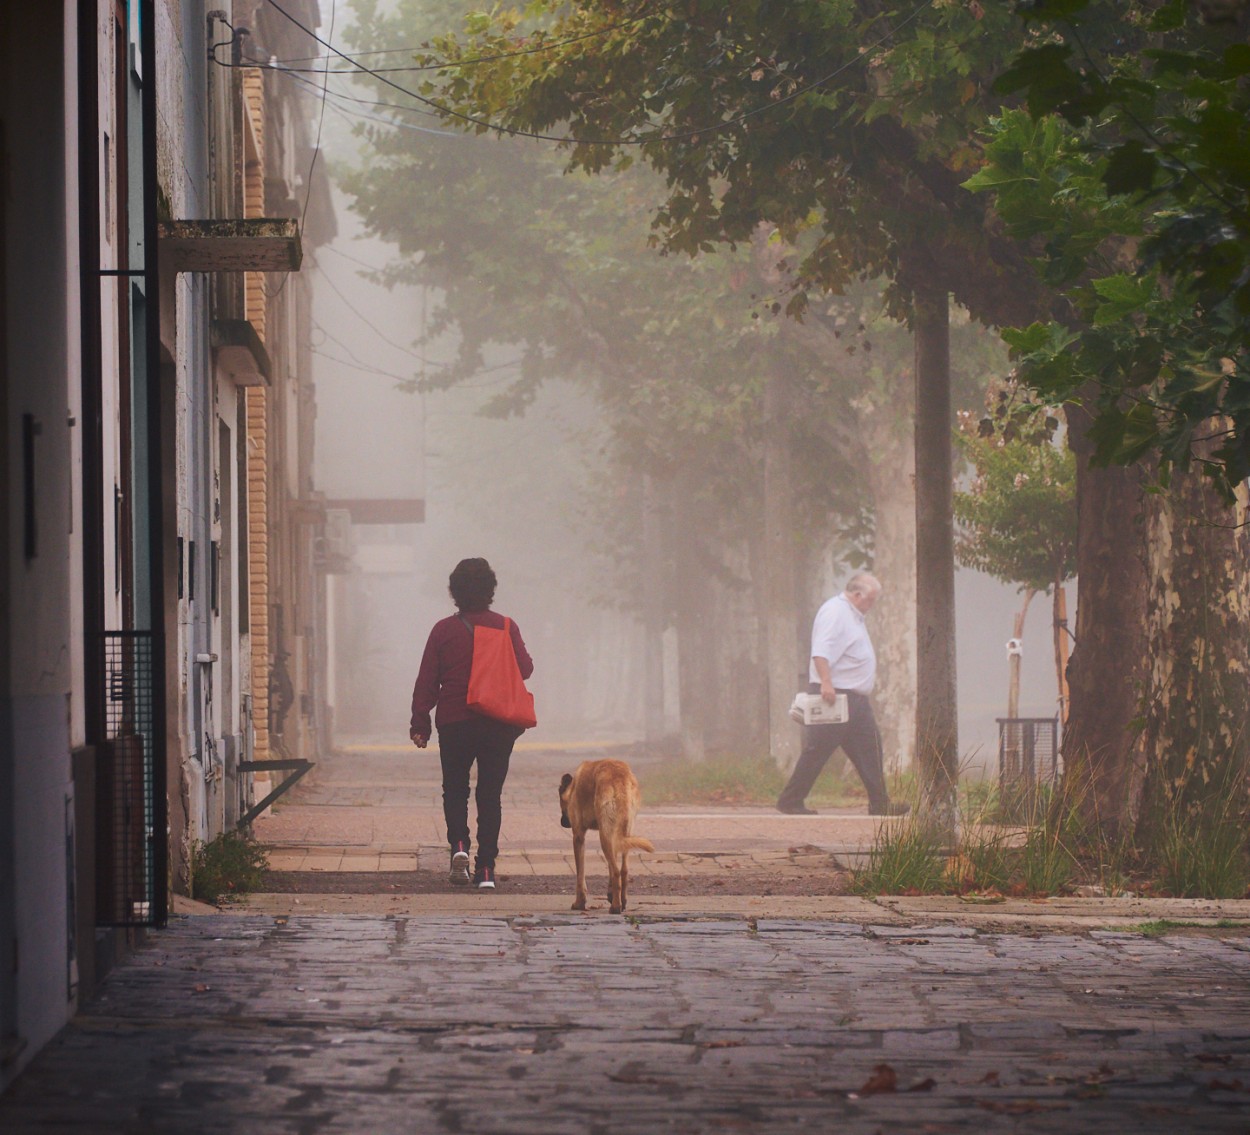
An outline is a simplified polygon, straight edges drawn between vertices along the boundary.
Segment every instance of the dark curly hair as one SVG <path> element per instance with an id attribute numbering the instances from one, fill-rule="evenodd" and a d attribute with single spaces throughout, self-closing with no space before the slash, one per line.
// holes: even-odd
<path id="1" fill-rule="evenodd" d="M 449 578 L 449 590 L 456 607 L 462 611 L 480 611 L 489 608 L 493 601 L 497 579 L 487 560 L 480 558 L 467 558 L 458 563 Z"/>

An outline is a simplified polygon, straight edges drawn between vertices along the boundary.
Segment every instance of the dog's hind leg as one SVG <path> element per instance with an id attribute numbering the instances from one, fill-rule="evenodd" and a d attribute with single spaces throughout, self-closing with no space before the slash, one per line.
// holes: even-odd
<path id="1" fill-rule="evenodd" d="M 575 832 L 573 840 L 573 845 L 576 874 L 576 887 L 575 900 L 572 906 L 573 910 L 585 910 L 587 899 L 585 886 L 584 857 L 585 832 Z"/>
<path id="2" fill-rule="evenodd" d="M 627 865 L 628 855 L 628 845 L 621 853 L 621 863 L 619 880 L 620 894 L 620 906 L 623 913 L 627 906 L 628 874 L 628 869 Z"/>
<path id="3" fill-rule="evenodd" d="M 608 895 L 610 913 L 617 914 L 622 913 L 623 908 L 622 893 L 622 875 L 617 851 L 614 845 L 614 841 L 606 830 L 601 830 L 601 843 L 604 856 L 607 862 L 609 873 L 609 891 Z"/>

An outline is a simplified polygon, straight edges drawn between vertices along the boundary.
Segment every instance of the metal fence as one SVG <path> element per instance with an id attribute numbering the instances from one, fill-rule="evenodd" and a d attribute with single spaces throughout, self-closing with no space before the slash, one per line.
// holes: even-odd
<path id="1" fill-rule="evenodd" d="M 109 631 L 100 635 L 100 658 L 103 702 L 101 720 L 104 729 L 97 766 L 97 924 L 104 926 L 149 926 L 163 922 L 165 901 L 158 878 L 157 753 L 156 673 L 153 634 L 146 631 Z"/>
<path id="2" fill-rule="evenodd" d="M 1000 810 L 1005 817 L 1026 820 L 1035 815 L 1040 789 L 1054 783 L 1059 772 L 1058 749 L 1058 716 L 1051 718 L 997 718 L 999 729 L 998 760 L 999 764 Z"/>

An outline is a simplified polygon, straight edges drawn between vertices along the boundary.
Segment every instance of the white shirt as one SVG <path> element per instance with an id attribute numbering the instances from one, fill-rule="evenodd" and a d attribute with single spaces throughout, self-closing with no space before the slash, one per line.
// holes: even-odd
<path id="1" fill-rule="evenodd" d="M 875 684 L 876 658 L 867 630 L 864 615 L 853 606 L 845 594 L 841 593 L 825 602 L 815 616 L 812 631 L 811 657 L 823 657 L 828 661 L 833 684 L 836 689 L 852 691 L 866 695 L 871 693 Z M 813 662 L 809 667 L 811 683 L 820 683 L 820 677 Z"/>

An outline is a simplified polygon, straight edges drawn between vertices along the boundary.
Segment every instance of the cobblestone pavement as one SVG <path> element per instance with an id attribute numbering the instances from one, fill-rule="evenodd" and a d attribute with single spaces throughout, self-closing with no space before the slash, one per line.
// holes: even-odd
<path id="1" fill-rule="evenodd" d="M 436 761 L 401 747 L 376 746 L 329 757 L 256 828 L 271 851 L 275 888 L 223 913 L 178 900 L 179 916 L 109 977 L 98 996 L 0 1099 L 0 1133 L 134 1133 L 466 1133 L 474 1135 L 749 1132 L 1250 1132 L 1250 904 L 1138 899 L 965 902 L 956 897 L 869 898 L 831 893 L 836 862 L 869 844 L 877 823 L 856 810 L 812 817 L 781 816 L 767 808 L 647 808 L 636 828 L 656 843 L 656 854 L 631 856 L 631 916 L 609 916 L 601 891 L 605 865 L 588 855 L 592 910 L 572 915 L 570 836 L 559 827 L 554 795 L 560 772 L 601 751 L 520 750 L 506 789 L 499 892 L 482 894 L 448 885 Z M 1187 924 L 1157 938 L 1140 930 L 1159 918 Z"/>
<path id="2" fill-rule="evenodd" d="M 1245 1132 L 1250 1129 L 1250 942 L 1241 933 L 1177 932 L 1161 937 L 1115 932 L 1029 936 L 946 925 L 862 925 L 814 920 L 616 917 L 593 915 L 384 917 L 220 915 L 176 919 L 111 976 L 100 994 L 0 1100 L 0 1132 L 359 1133 L 419 1132 L 552 1133 L 784 1131 L 909 1132 Z"/>

